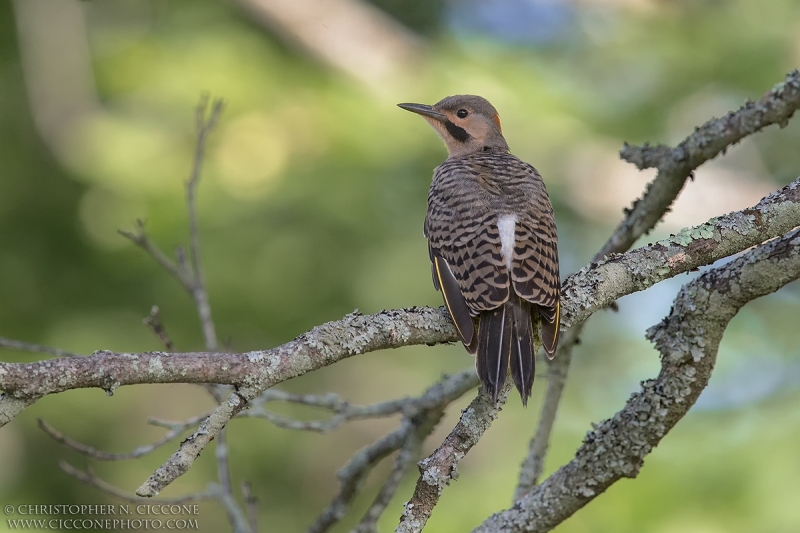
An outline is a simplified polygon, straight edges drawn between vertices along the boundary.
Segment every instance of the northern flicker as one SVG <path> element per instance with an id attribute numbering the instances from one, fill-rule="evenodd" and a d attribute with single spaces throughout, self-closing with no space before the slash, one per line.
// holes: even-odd
<path id="1" fill-rule="evenodd" d="M 534 327 L 541 323 L 541 340 L 547 356 L 552 359 L 556 350 L 559 332 L 560 288 L 556 229 L 552 207 L 542 178 L 535 168 L 512 155 L 502 133 L 500 120 L 496 109 L 484 98 L 472 95 L 457 95 L 448 97 L 433 105 L 399 103 L 401 108 L 421 115 L 430 123 L 445 143 L 450 157 L 435 169 L 429 193 L 424 233 L 428 240 L 434 287 L 441 293 L 467 351 L 476 355 L 476 369 L 485 390 L 496 402 L 509 370 L 525 405 L 531 393 L 535 367 Z"/>

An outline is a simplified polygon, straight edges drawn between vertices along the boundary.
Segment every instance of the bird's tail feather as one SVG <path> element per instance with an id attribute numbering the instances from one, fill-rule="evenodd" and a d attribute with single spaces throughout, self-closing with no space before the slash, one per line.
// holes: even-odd
<path id="1" fill-rule="evenodd" d="M 477 372 L 485 390 L 496 404 L 499 393 L 503 386 L 510 366 L 512 376 L 524 404 L 531 393 L 534 374 L 534 349 L 531 312 L 531 305 L 513 293 L 511 298 L 499 308 L 482 313 L 480 318 L 476 364 Z"/>
<path id="2" fill-rule="evenodd" d="M 517 301 L 512 305 L 514 312 L 514 325 L 512 335 L 511 362 L 510 366 L 512 377 L 521 397 L 523 406 L 527 405 L 527 400 L 531 393 L 535 369 L 535 349 L 534 342 L 531 304 L 517 297 Z"/>
<path id="3" fill-rule="evenodd" d="M 558 344 L 560 324 L 560 302 L 556 302 L 555 306 L 550 308 L 540 307 L 538 309 L 541 320 L 541 330 L 542 342 L 547 356 L 551 361 L 554 357 Z"/>

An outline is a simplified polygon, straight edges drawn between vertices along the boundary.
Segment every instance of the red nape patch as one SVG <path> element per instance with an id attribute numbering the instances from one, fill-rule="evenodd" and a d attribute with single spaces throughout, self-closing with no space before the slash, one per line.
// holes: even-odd
<path id="1" fill-rule="evenodd" d="M 499 115 L 495 114 L 492 118 L 493 120 L 496 124 L 501 133 L 502 133 L 502 129 L 500 120 Z"/>

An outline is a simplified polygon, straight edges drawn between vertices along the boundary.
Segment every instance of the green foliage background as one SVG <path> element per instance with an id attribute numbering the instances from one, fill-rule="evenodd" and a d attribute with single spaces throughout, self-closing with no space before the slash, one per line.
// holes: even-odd
<path id="1" fill-rule="evenodd" d="M 558 220 L 563 275 L 577 270 L 590 258 L 652 175 L 616 191 L 607 170 L 579 163 L 590 152 L 612 161 L 622 142 L 675 142 L 710 118 L 764 93 L 800 62 L 800 4 L 794 0 L 640 2 L 640 8 L 588 2 L 573 5 L 568 26 L 549 43 L 513 44 L 489 33 L 452 31 L 446 20 L 460 4 L 381 0 L 377 4 L 428 38 L 413 85 L 381 95 L 313 61 L 258 27 L 231 3 L 208 0 L 139 3 L 95 0 L 85 4 L 95 78 L 106 114 L 73 132 L 66 160 L 57 160 L 42 141 L 31 119 L 11 3 L 0 2 L 0 335 L 83 353 L 99 349 L 143 351 L 161 348 L 141 320 L 156 303 L 178 350 L 203 349 L 193 302 L 167 274 L 115 232 L 142 217 L 152 238 L 168 250 L 187 241 L 183 189 L 193 151 L 193 108 L 203 91 L 227 101 L 224 117 L 212 136 L 198 201 L 205 268 L 218 333 L 233 350 L 273 347 L 356 308 L 366 313 L 394 307 L 441 304 L 431 286 L 422 225 L 431 170 L 445 158 L 445 149 L 423 121 L 394 107 L 396 101 L 434 102 L 451 93 L 482 93 L 499 108 L 512 152 L 537 166 L 546 179 Z M 749 306 L 735 320 L 724 342 L 710 392 L 649 457 L 637 480 L 623 480 L 556 530 L 560 532 L 795 532 L 800 530 L 800 390 L 800 350 L 797 338 L 800 292 L 796 284 Z M 104 450 L 122 452 L 157 439 L 163 431 L 145 424 L 149 416 L 177 420 L 208 410 L 213 404 L 197 386 L 126 386 L 108 398 L 101 390 L 74 391 L 43 399 L 0 432 L 0 504 L 100 503 L 113 501 L 60 472 L 59 459 L 84 467 L 87 460 L 49 440 L 35 425 L 41 417 L 72 437 Z M 356 422 L 325 435 L 292 433 L 255 420 L 235 420 L 229 427 L 234 480 L 253 482 L 263 531 L 302 531 L 337 492 L 335 472 L 357 450 L 389 431 L 397 420 Z M 684 277 L 622 300 L 620 313 L 596 316 L 579 347 L 548 460 L 549 472 L 568 460 L 593 422 L 612 415 L 641 381 L 658 371 L 657 354 L 643 338 L 643 331 L 663 316 Z M 460 480 L 448 488 L 426 532 L 466 531 L 511 502 L 518 467 L 534 429 L 544 383 L 542 378 L 526 411 L 513 399 L 487 435 L 462 463 Z M 337 392 L 356 403 L 416 394 L 441 375 L 473 364 L 460 346 L 410 348 L 360 356 L 286 384 L 287 389 L 312 393 Z M 797 119 L 786 128 L 759 134 L 718 164 L 748 177 L 743 190 L 773 190 L 800 175 L 800 127 Z M 134 490 L 174 449 L 174 443 L 138 461 L 91 465 L 106 480 Z M 201 490 L 217 473 L 211 449 L 165 495 Z M 387 472 L 385 465 L 372 476 L 353 513 L 336 531 L 348 531 Z M 225 531 L 224 510 L 211 503 L 202 505 L 202 531 Z M 391 531 L 416 477 L 410 476 L 380 524 Z M 430 450 L 452 426 L 468 397 L 453 407 L 425 449 Z M 587 194 L 617 197 L 614 212 L 597 212 L 583 200 Z M 724 195 L 726 187 L 699 189 L 702 175 L 683 194 Z M 280 411 L 300 417 L 322 416 L 312 410 L 280 406 Z M 37 355 L 3 351 L 2 360 L 33 361 Z M 739 207 L 755 204 L 762 195 L 753 193 Z"/>

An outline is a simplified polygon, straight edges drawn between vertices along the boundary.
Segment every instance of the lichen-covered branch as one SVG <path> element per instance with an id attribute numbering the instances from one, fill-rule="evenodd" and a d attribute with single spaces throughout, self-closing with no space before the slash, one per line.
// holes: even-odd
<path id="1" fill-rule="evenodd" d="M 657 378 L 645 381 L 640 391 L 632 395 L 622 410 L 589 433 L 573 459 L 516 503 L 511 509 L 495 514 L 475 529 L 473 533 L 547 532 L 623 477 L 635 477 L 641 468 L 644 458 L 689 410 L 707 384 L 714 366 L 720 341 L 729 322 L 746 302 L 775 291 L 800 277 L 800 229 L 795 229 L 783 237 L 763 244 L 725 265 L 707 272 L 682 288 L 670 313 L 661 323 L 649 329 L 647 335 L 661 354 L 662 368 Z"/>
<path id="2" fill-rule="evenodd" d="M 276 384 L 358 354 L 389 348 L 457 341 L 456 332 L 444 308 L 409 308 L 364 315 L 353 313 L 340 320 L 321 325 L 285 344 L 275 348 L 244 353 L 210 353 L 202 352 L 168 353 L 164 352 L 120 353 L 100 350 L 90 356 L 54 359 L 30 363 L 0 363 L 0 389 L 8 396 L 23 399 L 36 399 L 46 395 L 77 388 L 101 388 L 110 392 L 123 385 L 150 383 L 218 383 L 243 387 L 254 387 L 264 390 Z"/>
<path id="3" fill-rule="evenodd" d="M 265 390 L 278 383 L 328 365 L 347 357 L 376 350 L 419 344 L 455 342 L 458 337 L 444 308 L 411 308 L 383 312 L 371 315 L 350 314 L 341 320 L 321 325 L 292 341 L 276 348 L 245 353 L 167 353 L 163 352 L 123 353 L 100 351 L 86 357 L 69 357 L 30 363 L 0 363 L 0 389 L 13 398 L 31 399 L 76 388 L 98 387 L 110 391 L 121 385 L 148 383 L 219 383 Z M 563 288 L 562 325 L 564 329 L 623 296 L 646 288 L 662 280 L 713 262 L 780 235 L 800 224 L 800 178 L 782 189 L 764 198 L 754 207 L 712 219 L 699 226 L 687 229 L 668 239 L 589 265 L 565 281 Z"/>
<path id="4" fill-rule="evenodd" d="M 405 505 L 396 533 L 406 533 L 422 531 L 440 497 L 445 486 L 458 477 L 457 467 L 459 462 L 480 439 L 496 417 L 505 402 L 512 383 L 507 381 L 499 393 L 497 403 L 493 404 L 492 399 L 481 390 L 478 395 L 462 413 L 460 420 L 441 445 L 429 456 L 419 463 L 420 474 L 412 497 Z"/>
<path id="5" fill-rule="evenodd" d="M 657 177 L 648 187 L 643 197 L 635 202 L 625 218 L 598 254 L 599 258 L 611 253 L 621 252 L 630 248 L 637 239 L 655 226 L 675 199 L 686 181 L 699 166 L 718 155 L 747 136 L 773 124 L 784 127 L 800 106 L 800 72 L 793 70 L 784 80 L 768 92 L 757 102 L 748 101 L 739 110 L 730 112 L 721 118 L 710 120 L 698 128 L 677 146 L 673 148 L 662 145 L 637 147 L 626 144 L 620 152 L 621 157 L 641 169 L 658 168 Z"/>
<path id="6" fill-rule="evenodd" d="M 247 402 L 256 396 L 250 388 L 247 392 L 231 394 L 228 400 L 219 405 L 200 425 L 194 433 L 181 443 L 177 451 L 136 490 L 136 494 L 143 497 L 154 497 L 165 487 L 180 476 L 187 472 L 199 455 L 216 435 L 224 428 L 227 422 L 247 406 Z"/>
<path id="7" fill-rule="evenodd" d="M 800 177 L 787 186 L 765 197 L 753 207 L 714 218 L 698 226 L 685 229 L 669 238 L 634 250 L 624 254 L 613 254 L 598 263 L 591 263 L 575 274 L 566 279 L 562 287 L 562 327 L 568 327 L 585 319 L 599 309 L 608 306 L 621 296 L 642 290 L 679 273 L 687 272 L 737 253 L 766 240 L 783 234 L 800 224 Z"/>
<path id="8" fill-rule="evenodd" d="M 354 313 L 341 320 L 321 325 L 292 341 L 276 348 L 245 353 L 119 353 L 100 351 L 86 357 L 69 357 L 30 363 L 0 363 L 0 388 L 6 397 L 0 400 L 0 423 L 6 422 L 22 409 L 20 404 L 9 399 L 32 401 L 46 395 L 76 388 L 99 387 L 111 392 L 121 385 L 148 383 L 221 383 L 251 390 L 254 398 L 262 391 L 278 383 L 334 363 L 346 357 L 377 350 L 419 344 L 431 344 L 457 341 L 456 333 L 445 309 L 412 308 L 382 312 L 366 316 Z M 563 293 L 562 327 L 566 330 L 569 326 L 625 295 L 646 288 L 659 281 L 710 263 L 779 235 L 800 224 L 800 179 L 765 198 L 754 207 L 710 220 L 703 225 L 685 230 L 669 239 L 591 264 L 566 280 Z"/>

